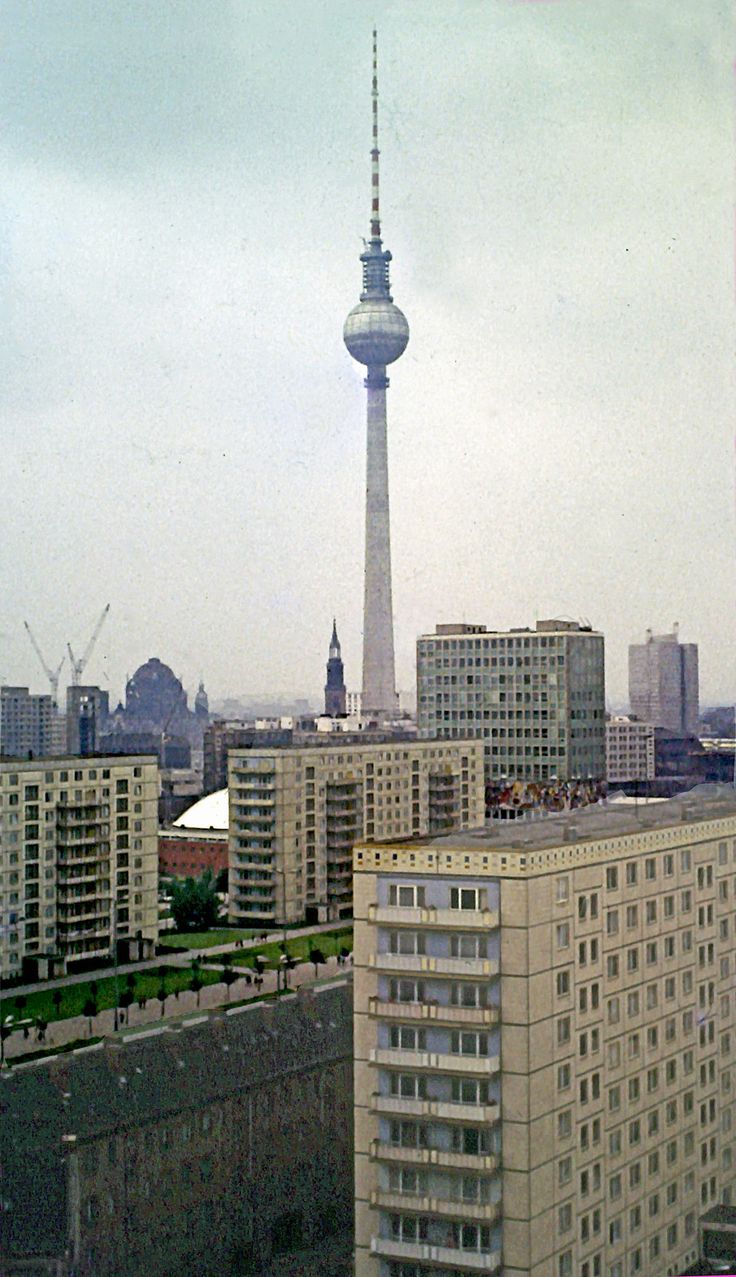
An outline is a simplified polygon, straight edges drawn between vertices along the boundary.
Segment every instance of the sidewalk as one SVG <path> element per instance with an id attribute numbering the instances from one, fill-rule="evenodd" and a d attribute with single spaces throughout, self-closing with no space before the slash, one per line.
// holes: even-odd
<path id="1" fill-rule="evenodd" d="M 211 956 L 227 952 L 242 953 L 267 943 L 278 942 L 284 938 L 284 929 L 272 929 L 267 934 L 267 940 L 261 940 L 260 935 L 255 939 L 241 943 L 235 941 L 216 946 L 191 949 L 181 953 L 169 954 L 162 953 L 152 960 L 117 965 L 117 974 L 124 977 L 127 973 L 155 969 L 161 966 L 188 966 L 193 957 L 200 957 L 204 966 Z M 110 965 L 90 971 L 25 985 L 3 985 L 2 996 L 9 1000 L 36 992 L 83 982 L 108 978 L 115 973 L 115 966 Z M 352 918 L 342 921 L 286 930 L 286 940 L 352 927 Z"/>
<path id="2" fill-rule="evenodd" d="M 190 991 L 181 991 L 178 996 L 171 994 L 166 999 L 163 1016 L 158 998 L 149 999 L 143 1011 L 135 1003 L 125 1015 L 126 1022 L 119 1031 L 120 1035 L 134 1035 L 139 1028 L 153 1027 L 227 1006 L 247 998 L 258 1001 L 267 993 L 275 992 L 278 972 L 265 971 L 260 991 L 246 984 L 245 973 L 235 981 L 228 992 L 224 983 L 204 986 L 198 997 Z M 13 1034 L 5 1041 L 5 1059 L 20 1061 L 23 1055 L 78 1040 L 81 1047 L 90 1036 L 89 1019 L 79 1016 L 50 1023 L 46 1031 L 44 1042 L 38 1042 L 36 1030 L 30 1030 L 27 1040 L 20 1031 Z M 291 991 L 305 984 L 318 984 L 352 968 L 339 965 L 336 958 L 332 957 L 320 968 L 316 981 L 313 963 L 301 963 L 288 973 L 288 986 Z M 92 1037 L 111 1036 L 114 1032 L 114 1013 L 112 1009 L 101 1010 L 92 1021 Z"/>

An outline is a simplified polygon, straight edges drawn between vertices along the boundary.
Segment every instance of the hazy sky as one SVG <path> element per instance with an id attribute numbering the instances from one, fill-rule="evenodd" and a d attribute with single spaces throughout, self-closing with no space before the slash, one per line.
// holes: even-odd
<path id="1" fill-rule="evenodd" d="M 350 688 L 360 684 L 365 423 L 362 374 L 342 345 L 342 324 L 360 289 L 361 235 L 368 235 L 371 23 L 379 24 L 383 239 L 393 253 L 393 293 L 412 326 L 408 351 L 392 371 L 388 416 L 398 685 L 413 685 L 415 635 L 454 618 L 505 628 L 549 615 L 588 619 L 606 634 L 609 699 L 626 700 L 626 645 L 679 620 L 682 639 L 700 642 L 702 700 L 734 697 L 733 304 L 734 49 L 728 0 L 293 0 L 5 0 L 0 17 L 0 158 L 5 174 L 0 236 L 4 322 L 0 359 L 2 445 L 0 679 L 47 690 L 21 623 L 27 618 L 55 664 L 68 640 L 81 649 L 106 601 L 113 605 L 86 675 L 120 695 L 124 676 L 152 654 L 170 663 L 191 690 L 201 672 L 212 696 L 256 690 L 318 694 L 335 612 Z"/>

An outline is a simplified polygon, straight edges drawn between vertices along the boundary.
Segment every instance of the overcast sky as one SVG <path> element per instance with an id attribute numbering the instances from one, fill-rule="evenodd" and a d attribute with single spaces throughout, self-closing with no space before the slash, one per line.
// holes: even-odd
<path id="1" fill-rule="evenodd" d="M 606 634 L 609 701 L 626 701 L 626 645 L 679 620 L 682 639 L 700 643 L 702 701 L 734 697 L 733 38 L 727 0 L 297 0 L 5 0 L 0 17 L 0 159 L 5 174 L 0 236 L 4 321 L 0 357 L 2 441 L 0 680 L 47 688 L 21 623 L 30 621 L 50 662 L 60 661 L 67 639 L 80 651 L 105 603 L 113 604 L 86 676 L 121 694 L 124 676 L 152 654 L 170 663 L 191 691 L 201 673 L 212 696 L 264 690 L 318 696 L 334 612 L 350 687 L 360 686 L 365 425 L 362 374 L 342 345 L 343 318 L 359 298 L 361 235 L 368 235 L 371 23 L 379 24 L 383 243 L 393 251 L 392 289 L 412 328 L 408 351 L 392 371 L 388 415 L 398 685 L 413 685 L 415 636 L 455 618 L 507 629 L 545 615 L 588 619 Z"/>

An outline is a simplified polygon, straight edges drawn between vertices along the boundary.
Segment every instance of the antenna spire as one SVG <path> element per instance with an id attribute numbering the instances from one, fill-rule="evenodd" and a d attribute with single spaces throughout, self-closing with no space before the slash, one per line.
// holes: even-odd
<path id="1" fill-rule="evenodd" d="M 372 86 L 372 138 L 371 161 L 372 194 L 371 205 L 371 239 L 380 241 L 381 236 L 380 225 L 379 196 L 379 159 L 378 136 L 378 73 L 377 50 L 377 30 L 373 28 L 373 63 Z"/>

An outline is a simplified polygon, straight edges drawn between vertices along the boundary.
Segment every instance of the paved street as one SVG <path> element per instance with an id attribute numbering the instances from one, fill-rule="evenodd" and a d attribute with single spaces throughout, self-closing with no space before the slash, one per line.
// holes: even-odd
<path id="1" fill-rule="evenodd" d="M 187 966 L 193 956 L 201 957 L 204 965 L 214 955 L 226 952 L 242 952 L 268 942 L 278 942 L 284 938 L 283 929 L 268 931 L 266 940 L 258 939 L 244 942 L 242 946 L 233 941 L 222 945 L 188 951 L 169 955 L 161 954 L 154 959 L 136 963 L 120 964 L 117 969 L 119 975 L 150 969 L 156 969 L 160 966 Z M 4 989 L 4 996 L 12 999 L 18 996 L 77 983 L 110 977 L 115 970 L 111 965 L 94 970 L 50 980 Z M 333 922 L 287 930 L 286 939 L 310 936 L 352 926 L 352 919 L 339 923 Z"/>
<path id="2" fill-rule="evenodd" d="M 263 986 L 257 991 L 246 983 L 244 975 L 235 981 L 228 993 L 223 983 L 206 986 L 200 991 L 199 998 L 190 991 L 181 991 L 178 996 L 172 994 L 166 999 L 163 1018 L 160 1004 L 156 998 L 150 999 L 142 1011 L 135 1003 L 130 1009 L 128 1022 L 120 1031 L 126 1035 L 135 1033 L 139 1028 L 159 1025 L 229 1005 L 251 996 L 255 1000 L 276 988 L 277 971 L 266 971 L 263 976 Z M 5 1042 L 5 1055 L 9 1060 L 18 1059 L 24 1054 L 47 1047 L 60 1046 L 75 1040 L 87 1038 L 91 1033 L 87 1017 L 78 1016 L 51 1023 L 46 1031 L 45 1042 L 39 1044 L 35 1030 L 30 1030 L 28 1039 L 24 1039 L 22 1031 L 15 1033 Z M 288 975 L 289 988 L 294 989 L 305 984 L 320 984 L 331 980 L 348 968 L 339 965 L 336 958 L 330 958 L 325 966 L 319 968 L 320 973 L 316 981 L 312 963 L 298 964 Z M 114 1015 L 112 1008 L 100 1012 L 92 1021 L 92 1037 L 112 1035 Z M 124 970 L 140 969 L 140 963 Z M 305 934 L 303 930 L 291 934 Z"/>

